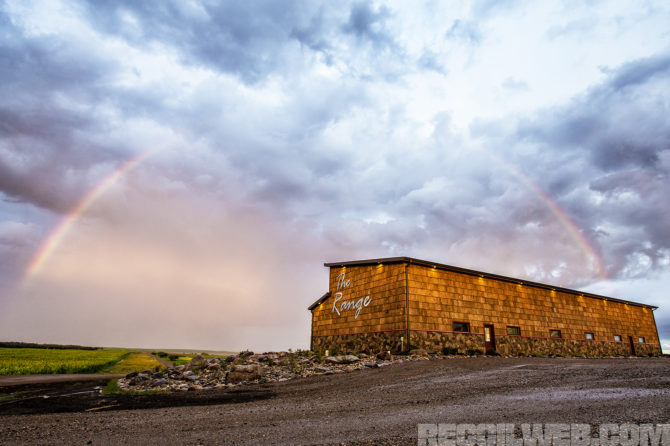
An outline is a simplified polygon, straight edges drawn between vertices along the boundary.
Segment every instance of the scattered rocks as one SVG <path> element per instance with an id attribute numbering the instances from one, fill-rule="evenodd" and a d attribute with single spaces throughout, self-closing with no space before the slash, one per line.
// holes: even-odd
<path id="1" fill-rule="evenodd" d="M 384 360 L 392 360 L 393 358 L 393 356 L 390 351 L 385 351 L 378 353 L 376 356 L 377 359 Z"/>
<path id="2" fill-rule="evenodd" d="M 411 355 L 422 356 L 428 356 L 428 354 L 426 350 L 424 349 L 413 349 L 409 351 Z"/>
<path id="3" fill-rule="evenodd" d="M 251 364 L 247 365 L 233 365 L 230 370 L 227 377 L 227 383 L 235 384 L 243 382 L 247 382 L 257 380 L 261 378 L 264 374 L 264 371 L 260 365 L 256 364 Z"/>
<path id="4" fill-rule="evenodd" d="M 249 351 L 224 357 L 210 357 L 198 354 L 186 365 L 181 365 L 161 371 L 145 370 L 141 372 L 131 372 L 117 382 L 121 390 L 134 390 L 191 391 L 204 389 L 223 388 L 270 382 L 280 382 L 296 378 L 317 375 L 330 375 L 358 370 L 382 367 L 407 360 L 426 360 L 432 358 L 423 349 L 411 350 L 411 356 L 403 356 L 396 359 L 390 352 L 384 352 L 374 355 L 336 355 L 324 357 L 311 352 L 271 352 L 259 354 Z"/>

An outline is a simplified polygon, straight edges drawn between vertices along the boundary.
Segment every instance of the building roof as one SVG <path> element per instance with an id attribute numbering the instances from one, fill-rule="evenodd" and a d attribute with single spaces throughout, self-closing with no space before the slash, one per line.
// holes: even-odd
<path id="1" fill-rule="evenodd" d="M 407 257 L 393 257 L 389 258 L 384 258 L 327 263 L 323 266 L 330 267 L 363 266 L 369 265 L 402 263 L 413 264 L 426 267 L 438 269 L 502 281 L 534 287 L 603 300 L 621 303 L 648 308 L 654 310 L 659 307 L 651 305 L 619 299 L 601 295 L 556 286 L 505 276 L 468 269 Z M 311 311 L 326 300 L 330 296 L 330 292 L 327 292 L 311 305 L 307 309 Z"/>
<path id="2" fill-rule="evenodd" d="M 329 292 L 327 292 L 323 295 L 316 301 L 311 305 L 308 308 L 309 311 L 313 310 L 315 308 L 330 297 L 331 293 Z"/>

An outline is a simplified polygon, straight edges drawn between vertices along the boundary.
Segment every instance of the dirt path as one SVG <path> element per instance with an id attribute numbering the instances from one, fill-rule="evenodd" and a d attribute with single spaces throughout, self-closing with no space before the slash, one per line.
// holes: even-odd
<path id="1" fill-rule="evenodd" d="M 108 380 L 125 376 L 122 374 L 45 374 L 43 375 L 22 375 L 0 376 L 0 387 L 5 387 L 32 384 L 57 383 L 62 382 L 89 381 L 93 381 Z"/>
<path id="2" fill-rule="evenodd" d="M 142 353 L 156 360 L 166 367 L 167 368 L 173 367 L 173 363 L 171 363 L 171 362 L 151 354 L 151 353 L 146 351 L 142 351 Z"/>
<path id="3" fill-rule="evenodd" d="M 130 444 L 346 444 L 350 445 L 389 444 L 416 444 L 417 424 L 422 423 L 612 423 L 664 423 L 670 418 L 670 359 L 601 359 L 535 358 L 513 359 L 484 357 L 435 360 L 396 364 L 381 368 L 260 385 L 239 387 L 231 390 L 184 392 L 165 395 L 99 395 L 83 392 L 72 395 L 0 405 L 0 444 L 50 444 L 55 443 Z"/>

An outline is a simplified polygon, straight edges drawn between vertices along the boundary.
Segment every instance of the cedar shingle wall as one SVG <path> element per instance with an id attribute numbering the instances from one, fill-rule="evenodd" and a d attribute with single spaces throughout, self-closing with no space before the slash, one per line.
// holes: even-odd
<path id="1" fill-rule="evenodd" d="M 386 264 L 380 265 L 360 266 L 330 269 L 330 297 L 312 312 L 313 335 L 318 336 L 402 329 L 405 327 L 404 311 L 405 303 L 405 281 L 403 264 Z M 340 316 L 333 309 L 333 304 L 339 291 L 343 296 L 336 304 L 339 309 L 343 302 L 362 299 L 369 295 L 371 300 L 367 307 L 362 308 L 357 318 L 355 318 L 355 309 L 342 310 Z M 338 276 L 345 272 L 345 280 L 350 281 L 348 286 L 338 288 Z"/>
<path id="2" fill-rule="evenodd" d="M 646 308 L 521 285 L 410 264 L 409 271 L 410 307 L 410 329 L 452 331 L 454 321 L 469 322 L 472 332 L 483 333 L 483 325 L 493 323 L 496 335 L 505 335 L 507 325 L 520 327 L 522 336 L 549 337 L 549 329 L 560 329 L 564 338 L 585 339 L 585 332 L 593 332 L 596 340 L 613 341 L 614 334 L 620 334 L 626 343 L 630 334 L 636 343 L 639 336 L 644 336 L 647 343 L 658 343 L 652 310 Z"/>

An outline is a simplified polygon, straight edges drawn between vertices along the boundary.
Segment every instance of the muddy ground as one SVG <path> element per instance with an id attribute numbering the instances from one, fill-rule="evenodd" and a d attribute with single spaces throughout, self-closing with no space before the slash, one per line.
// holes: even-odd
<path id="1" fill-rule="evenodd" d="M 381 368 L 326 376 L 317 376 L 278 383 L 238 387 L 230 390 L 214 390 L 155 395 L 100 395 L 96 388 L 106 382 L 54 383 L 0 388 L 0 444 L 353 444 L 416 444 L 418 423 L 590 423 L 666 423 L 670 421 L 670 358 L 627 358 L 597 359 L 477 357 L 433 360 L 396 364 Z"/>

